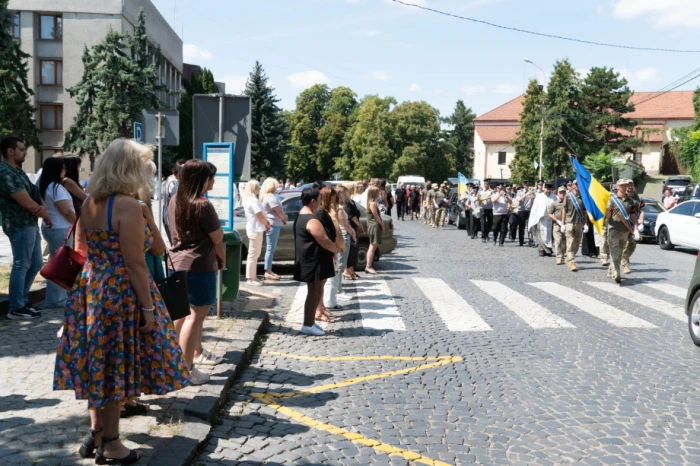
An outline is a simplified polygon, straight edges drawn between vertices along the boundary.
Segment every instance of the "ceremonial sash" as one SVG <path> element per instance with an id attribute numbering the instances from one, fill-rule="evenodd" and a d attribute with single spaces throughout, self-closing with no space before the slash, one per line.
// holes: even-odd
<path id="1" fill-rule="evenodd" d="M 573 202 L 574 205 L 577 211 L 580 218 L 584 223 L 585 221 L 582 211 L 573 193 L 569 192 L 568 194 Z"/>
<path id="2" fill-rule="evenodd" d="M 611 195 L 611 198 L 614 202 L 620 213 L 624 219 L 630 231 L 633 231 L 633 226 L 630 218 L 624 207 L 624 206 L 620 200 L 616 195 Z"/>

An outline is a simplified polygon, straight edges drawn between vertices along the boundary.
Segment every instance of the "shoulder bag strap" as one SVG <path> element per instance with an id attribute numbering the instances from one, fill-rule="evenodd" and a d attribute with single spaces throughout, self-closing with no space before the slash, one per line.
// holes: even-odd
<path id="1" fill-rule="evenodd" d="M 66 245 L 68 240 L 73 233 L 77 225 L 77 223 L 80 217 L 81 211 L 80 211 L 76 213 L 76 217 L 72 225 L 64 239 L 63 244 L 64 248 Z M 85 200 L 86 202 L 87 200 L 87 196 Z"/>

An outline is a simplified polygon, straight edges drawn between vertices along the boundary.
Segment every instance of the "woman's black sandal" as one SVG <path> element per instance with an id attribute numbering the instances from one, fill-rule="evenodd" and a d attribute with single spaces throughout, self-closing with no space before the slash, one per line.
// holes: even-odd
<path id="1" fill-rule="evenodd" d="M 107 462 L 117 462 L 126 465 L 132 464 L 138 461 L 142 457 L 134 450 L 130 450 L 128 455 L 125 457 L 120 459 L 114 458 L 106 458 L 104 455 L 104 445 L 112 441 L 120 439 L 118 434 L 116 437 L 109 438 L 103 437 L 101 445 L 97 449 L 95 463 L 99 465 L 104 465 L 109 463 Z"/>
<path id="2" fill-rule="evenodd" d="M 79 449 L 79 454 L 82 459 L 94 457 L 96 448 L 95 443 L 95 434 L 102 432 L 102 428 L 97 429 L 91 429 L 88 435 L 84 439 L 82 444 Z"/>

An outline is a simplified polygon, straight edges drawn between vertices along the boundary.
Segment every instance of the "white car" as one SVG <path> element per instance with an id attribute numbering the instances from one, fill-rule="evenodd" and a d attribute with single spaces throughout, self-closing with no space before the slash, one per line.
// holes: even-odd
<path id="1" fill-rule="evenodd" d="M 670 210 L 659 214 L 656 221 L 655 231 L 660 248 L 666 250 L 672 249 L 675 246 L 690 248 L 696 250 L 700 249 L 700 201 L 695 200 L 692 200 L 681 203 Z"/>

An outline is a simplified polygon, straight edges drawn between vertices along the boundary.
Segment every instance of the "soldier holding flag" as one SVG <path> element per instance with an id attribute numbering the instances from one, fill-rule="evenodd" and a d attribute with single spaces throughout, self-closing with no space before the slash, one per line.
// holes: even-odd
<path id="1" fill-rule="evenodd" d="M 627 196 L 627 180 L 621 179 L 616 183 L 617 189 L 617 195 L 612 195 L 607 205 L 605 217 L 608 224 L 608 243 L 612 260 L 608 272 L 608 276 L 613 279 L 619 284 L 621 281 L 621 265 L 623 252 L 627 246 L 631 234 L 633 239 L 638 241 L 640 237 L 637 228 L 637 206 L 634 200 Z"/>

